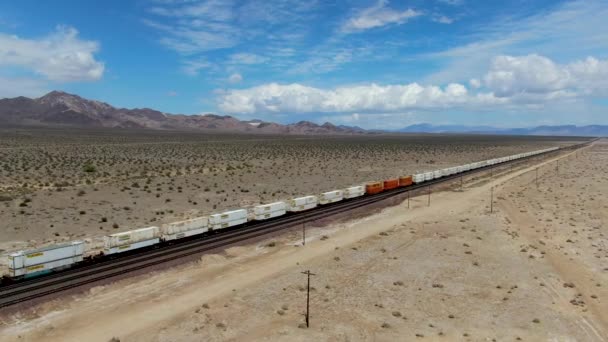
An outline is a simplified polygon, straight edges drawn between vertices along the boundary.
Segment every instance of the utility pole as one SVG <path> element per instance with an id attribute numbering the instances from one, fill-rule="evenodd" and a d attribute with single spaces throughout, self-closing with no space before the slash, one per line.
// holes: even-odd
<path id="1" fill-rule="evenodd" d="M 427 206 L 430 206 L 431 198 L 431 191 L 430 186 L 431 185 L 427 186 L 428 194 L 428 202 Z"/>
<path id="2" fill-rule="evenodd" d="M 493 213 L 493 191 L 494 187 L 491 187 L 491 195 L 490 208 L 490 212 Z"/>
<path id="3" fill-rule="evenodd" d="M 463 175 L 461 175 L 460 178 L 460 190 L 463 191 Z"/>
<path id="4" fill-rule="evenodd" d="M 556 163 L 557 161 L 556 168 L 556 172 L 559 176 L 559 159 L 557 159 Z"/>
<path id="5" fill-rule="evenodd" d="M 408 209 L 410 209 L 410 191 L 407 192 L 408 196 L 407 201 Z"/>
<path id="6" fill-rule="evenodd" d="M 305 317 L 307 329 L 309 326 L 309 313 L 310 293 L 310 276 L 313 275 L 317 275 L 312 273 L 308 270 L 300 273 L 308 275 L 307 276 L 307 295 L 306 312 Z"/>
<path id="7" fill-rule="evenodd" d="M 305 246 L 305 239 L 306 235 L 305 234 L 305 230 L 306 222 L 303 222 L 302 227 L 302 245 Z"/>
<path id="8" fill-rule="evenodd" d="M 537 188 L 538 186 L 538 168 L 536 168 L 535 171 L 536 175 L 535 180 Z"/>

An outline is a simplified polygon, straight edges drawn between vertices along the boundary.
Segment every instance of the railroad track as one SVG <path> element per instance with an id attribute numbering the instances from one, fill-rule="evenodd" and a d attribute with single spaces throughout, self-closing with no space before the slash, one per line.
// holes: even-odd
<path id="1" fill-rule="evenodd" d="M 159 265 L 194 255 L 225 247 L 258 237 L 338 214 L 346 212 L 406 193 L 474 174 L 482 172 L 505 165 L 522 163 L 530 159 L 557 153 L 566 149 L 576 149 L 590 144 L 593 140 L 584 143 L 575 145 L 562 149 L 503 163 L 485 167 L 402 188 L 395 189 L 368 196 L 356 198 L 331 204 L 304 212 L 276 218 L 268 221 L 258 222 L 251 222 L 231 230 L 222 230 L 212 234 L 172 244 L 164 244 L 159 247 L 143 250 L 136 253 L 113 258 L 106 258 L 70 269 L 28 280 L 0 286 L 0 309 L 97 282 L 113 278 L 154 266 Z"/>

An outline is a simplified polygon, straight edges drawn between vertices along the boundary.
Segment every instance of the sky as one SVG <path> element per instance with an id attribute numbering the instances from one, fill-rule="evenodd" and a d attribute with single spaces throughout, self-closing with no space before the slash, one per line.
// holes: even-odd
<path id="1" fill-rule="evenodd" d="M 38 97 L 52 90 L 61 90 L 127 108 L 152 108 L 169 113 L 194 114 L 215 113 L 234 117 L 288 123 L 305 120 L 380 129 L 395 129 L 418 123 L 519 127 L 566 124 L 608 124 L 608 0 L 571 1 L 519 0 L 510 1 L 436 0 L 388 1 L 215 0 L 47 1 L 20 0 L 0 2 L 0 98 L 21 96 Z"/>

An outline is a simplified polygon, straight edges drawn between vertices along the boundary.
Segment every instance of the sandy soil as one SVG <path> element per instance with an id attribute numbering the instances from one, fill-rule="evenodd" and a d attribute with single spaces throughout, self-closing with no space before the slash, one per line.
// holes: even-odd
<path id="1" fill-rule="evenodd" d="M 426 207 L 427 197 L 414 198 L 411 210 L 404 203 L 366 218 L 309 231 L 306 247 L 299 246 L 299 234 L 293 233 L 253 246 L 232 248 L 224 255 L 207 255 L 199 262 L 173 270 L 92 289 L 85 295 L 46 304 L 27 313 L 4 318 L 0 332 L 5 340 L 32 341 L 109 341 L 113 336 L 123 341 L 277 340 L 294 341 L 327 340 L 331 341 L 440 339 L 473 341 L 504 340 L 600 341 L 608 339 L 608 277 L 606 239 L 608 179 L 608 141 L 560 159 L 558 175 L 555 162 L 547 162 L 540 168 L 538 188 L 535 182 L 534 166 L 467 182 L 463 192 L 455 190 L 433 194 L 431 206 Z M 306 278 L 300 271 L 313 270 L 311 301 L 311 328 L 302 328 Z M 489 212 L 490 190 L 494 189 L 494 213 Z"/>
<path id="2" fill-rule="evenodd" d="M 0 133 L 0 222 L 0 265 L 6 262 L 5 253 L 83 238 L 91 251 L 102 246 L 103 236 L 111 233 L 186 219 L 212 213 L 327 191 L 360 183 L 548 147 L 576 142 L 569 138 L 467 136 L 440 136 L 303 137 L 206 135 L 178 132 L 135 132 L 107 131 L 81 132 L 65 131 L 5 132 Z M 84 172 L 85 165 L 94 166 L 95 172 Z"/>

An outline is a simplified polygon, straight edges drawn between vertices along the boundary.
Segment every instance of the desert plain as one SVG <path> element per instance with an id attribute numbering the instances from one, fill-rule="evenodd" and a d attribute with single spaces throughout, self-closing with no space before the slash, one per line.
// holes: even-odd
<path id="1" fill-rule="evenodd" d="M 608 339 L 608 252 L 606 240 L 608 213 L 608 141 L 601 140 L 586 148 L 466 178 L 462 189 L 457 182 L 432 194 L 430 207 L 424 194 L 406 202 L 361 216 L 309 229 L 305 247 L 297 230 L 255 244 L 230 248 L 219 254 L 205 255 L 198 262 L 119 281 L 1 318 L 0 333 L 6 340 L 29 341 L 246 341 L 257 340 L 400 341 L 421 340 L 502 341 L 604 341 Z M 434 153 L 412 162 L 416 154 L 387 137 L 395 145 L 387 152 L 375 151 L 372 162 L 352 158 L 353 169 L 365 171 L 324 173 L 346 183 L 370 177 L 364 167 L 377 168 L 382 177 L 397 172 L 453 165 L 464 160 L 474 160 L 573 142 L 540 138 L 518 138 L 516 142 L 473 136 L 461 156 L 453 152 L 454 142 L 434 147 Z M 305 328 L 306 282 L 305 270 L 311 270 L 311 327 Z M 273 139 L 248 144 L 281 144 Z M 310 164 L 298 168 L 289 172 L 306 172 Z M 115 184 L 96 180 L 96 186 Z M 345 164 L 346 158 L 328 163 Z M 399 150 L 402 158 L 390 158 Z M 477 154 L 467 151 L 477 145 Z M 353 137 L 343 138 L 351 145 Z M 50 191 L 44 187 L 32 191 Z M 260 196 L 255 192 L 245 195 Z"/>
<path id="2" fill-rule="evenodd" d="M 0 136 L 0 253 L 36 247 L 76 239 L 85 239 L 92 250 L 101 248 L 103 235 L 180 220 L 342 188 L 367 182 L 554 146 L 560 146 L 581 142 L 580 138 L 522 137 L 459 135 L 401 135 L 303 136 L 204 134 L 192 132 L 109 130 L 33 129 L 5 128 Z"/>

